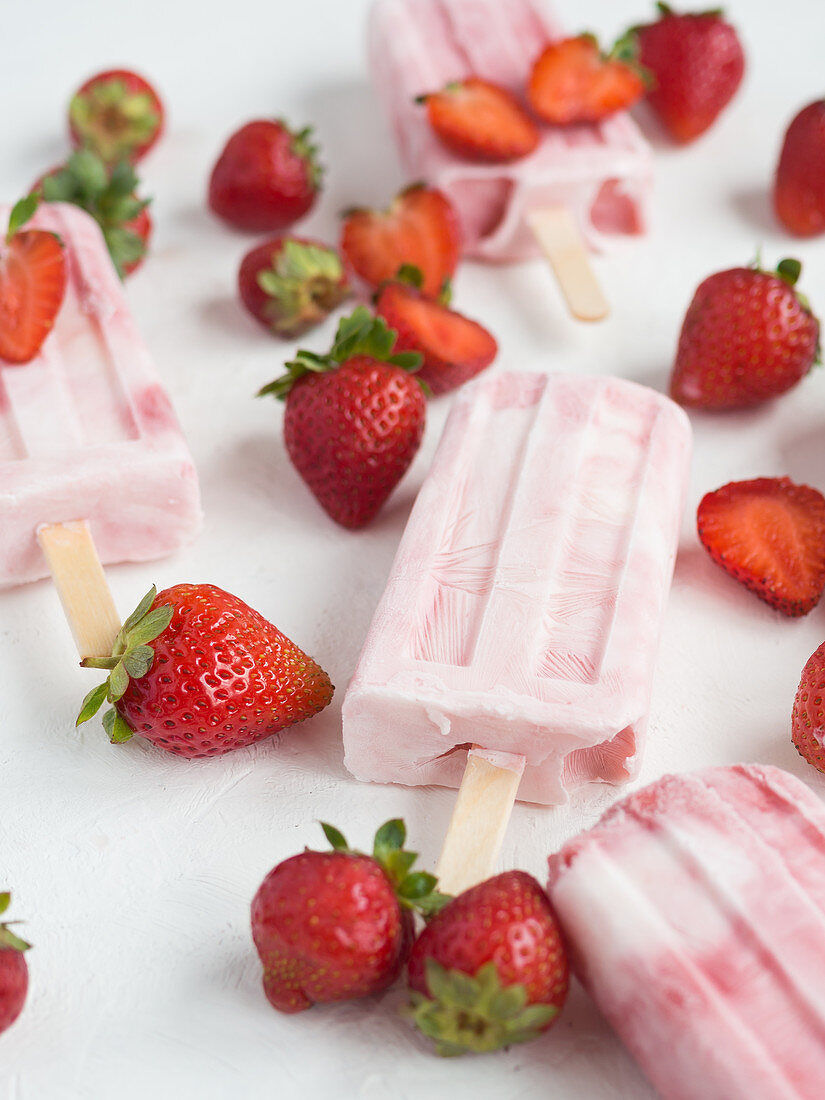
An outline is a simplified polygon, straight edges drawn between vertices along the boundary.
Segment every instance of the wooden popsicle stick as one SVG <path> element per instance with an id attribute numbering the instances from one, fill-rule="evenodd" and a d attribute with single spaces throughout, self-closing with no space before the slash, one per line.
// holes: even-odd
<path id="1" fill-rule="evenodd" d="M 577 225 L 569 211 L 563 206 L 551 206 L 531 211 L 527 216 L 527 221 L 541 248 L 551 265 L 572 315 L 579 320 L 588 321 L 602 320 L 608 315 L 609 307 L 602 290 L 592 269 L 588 252 Z"/>
<path id="2" fill-rule="evenodd" d="M 521 755 L 505 753 L 485 754 L 475 746 L 468 752 L 467 763 L 436 871 L 440 890 L 449 894 L 458 894 L 492 875 L 509 820 L 525 764 L 525 758 Z M 494 754 L 496 765 L 489 759 Z"/>
<path id="3" fill-rule="evenodd" d="M 88 525 L 83 521 L 41 526 L 38 531 L 38 541 L 46 558 L 81 658 L 110 655 L 121 624 Z"/>

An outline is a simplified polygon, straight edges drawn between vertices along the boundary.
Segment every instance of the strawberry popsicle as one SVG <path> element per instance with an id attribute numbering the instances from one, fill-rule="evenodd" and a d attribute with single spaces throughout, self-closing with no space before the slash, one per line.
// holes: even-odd
<path id="1" fill-rule="evenodd" d="M 42 525 L 87 521 L 102 562 L 152 559 L 171 552 L 197 535 L 201 520 L 197 474 L 173 410 L 135 326 L 98 226 L 86 213 L 69 204 L 42 205 L 30 225 L 56 232 L 64 242 L 69 273 L 66 295 L 54 326 L 35 359 L 23 365 L 0 364 L 0 587 L 46 577 L 50 569 L 36 538 Z M 6 225 L 10 209 L 0 206 L 0 224 Z"/>
<path id="2" fill-rule="evenodd" d="M 689 461 L 690 429 L 684 413 L 667 398 L 641 385 L 613 378 L 504 373 L 464 388 L 455 401 L 432 467 L 415 504 L 343 706 L 345 764 L 357 778 L 383 782 L 460 785 L 470 745 L 494 765 L 524 769 L 519 798 L 544 803 L 564 802 L 567 791 L 591 779 L 620 783 L 635 775 L 639 764 L 660 628 L 674 563 Z"/>
<path id="3" fill-rule="evenodd" d="M 825 1080 L 825 806 L 801 781 L 774 767 L 741 765 L 711 768 L 684 776 L 668 776 L 618 802 L 592 829 L 575 838 L 550 859 L 550 894 L 571 951 L 574 969 L 663 1098 L 673 1100 L 820 1100 Z"/>
<path id="4" fill-rule="evenodd" d="M 424 108 L 415 102 L 417 96 L 439 90 L 450 82 L 472 74 L 502 85 L 522 99 L 532 64 L 547 44 L 563 36 L 558 24 L 539 0 L 377 0 L 372 9 L 369 27 L 369 55 L 374 84 L 388 114 L 406 173 L 446 192 L 461 218 L 466 254 L 491 261 L 513 261 L 536 257 L 540 250 L 528 221 L 531 213 L 551 207 L 565 207 L 590 247 L 600 249 L 611 236 L 644 232 L 652 179 L 652 153 L 633 120 L 623 112 L 597 123 L 562 127 L 541 126 L 541 144 L 528 157 L 506 164 L 473 163 L 450 152 L 431 131 Z"/>

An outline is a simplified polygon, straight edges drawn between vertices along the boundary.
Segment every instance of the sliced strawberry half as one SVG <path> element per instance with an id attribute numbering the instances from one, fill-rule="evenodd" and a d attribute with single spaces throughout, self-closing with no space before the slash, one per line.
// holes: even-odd
<path id="1" fill-rule="evenodd" d="M 88 79 L 72 97 L 69 108 L 69 124 L 72 141 L 75 147 L 91 148 L 108 164 L 125 159 L 135 163 L 153 146 L 162 133 L 164 122 L 164 109 L 158 93 L 145 78 L 129 70 L 106 70 Z"/>
<path id="2" fill-rule="evenodd" d="M 699 538 L 715 562 L 772 607 L 791 617 L 807 614 L 818 602 L 825 587 L 825 497 L 817 490 L 783 477 L 734 482 L 704 496 L 698 508 L 697 521 Z"/>
<path id="3" fill-rule="evenodd" d="M 36 355 L 52 328 L 64 298 L 67 281 L 67 270 L 63 245 L 54 233 L 38 229 L 20 230 L 34 213 L 38 203 L 37 195 L 30 195 L 14 206 L 11 214 L 4 248 L 0 252 L 0 358 L 12 363 L 21 364 L 29 361 Z"/>
<path id="4" fill-rule="evenodd" d="M 425 103 L 429 122 L 441 141 L 454 152 L 469 159 L 496 162 L 506 162 L 525 157 L 537 147 L 540 137 L 538 127 L 513 94 L 499 85 L 472 76 L 448 84 L 440 91 L 419 97 L 418 102 Z"/>
<path id="5" fill-rule="evenodd" d="M 436 301 L 429 299 L 417 288 L 394 280 L 384 285 L 376 297 L 376 311 L 397 333 L 395 349 L 399 351 L 420 351 L 423 355 L 423 364 L 415 376 L 427 385 L 434 395 L 442 394 L 463 384 L 491 364 L 498 351 L 496 340 L 482 325 Z"/>
<path id="6" fill-rule="evenodd" d="M 437 297 L 456 269 L 461 253 L 461 238 L 458 218 L 452 205 L 442 192 L 417 184 L 401 192 L 386 210 L 358 209 L 348 212 L 343 223 L 340 247 L 347 261 L 355 272 L 373 288 L 394 277 L 403 265 L 416 266 L 423 274 L 422 291 L 430 297 Z"/>
<path id="7" fill-rule="evenodd" d="M 630 106 L 642 97 L 646 89 L 645 73 L 634 61 L 636 45 L 631 35 L 621 39 L 608 54 L 601 53 L 595 36 L 585 34 L 552 43 L 540 55 L 534 64 L 528 83 L 527 93 L 530 104 L 538 116 L 548 122 L 560 125 L 595 122 Z"/>

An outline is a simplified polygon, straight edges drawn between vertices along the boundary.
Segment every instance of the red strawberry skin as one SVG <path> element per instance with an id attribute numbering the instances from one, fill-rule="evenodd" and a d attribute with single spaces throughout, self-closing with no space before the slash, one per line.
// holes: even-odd
<path id="1" fill-rule="evenodd" d="M 13 1024 L 20 1014 L 25 1002 L 28 986 L 28 968 L 23 952 L 10 947 L 0 947 L 0 1032 L 4 1031 Z"/>
<path id="2" fill-rule="evenodd" d="M 697 522 L 699 538 L 715 562 L 772 607 L 791 618 L 807 614 L 818 602 L 825 587 L 825 499 L 817 489 L 791 482 L 789 478 L 760 478 L 747 481 L 730 483 L 704 496 L 699 504 Z"/>
<path id="3" fill-rule="evenodd" d="M 169 626 L 151 643 L 155 653 L 153 665 L 144 677 L 130 679 L 128 689 L 115 706 L 132 731 L 168 752 L 189 758 L 220 755 L 261 740 L 318 712 L 330 702 L 333 690 L 326 673 L 290 640 L 242 600 L 211 584 L 178 584 L 157 594 L 153 608 L 169 604 L 175 609 Z"/>
<path id="4" fill-rule="evenodd" d="M 331 372 L 305 375 L 294 384 L 286 399 L 283 436 L 291 461 L 325 510 L 338 523 L 351 529 L 363 526 L 373 519 L 413 460 L 422 439 L 426 415 L 426 400 L 419 382 L 402 368 L 364 356 L 355 356 Z"/>
<path id="5" fill-rule="evenodd" d="M 383 990 L 397 978 L 409 952 L 413 927 L 412 912 L 402 909 L 387 875 L 373 858 L 353 853 L 305 851 L 282 862 L 269 873 L 252 901 L 252 936 L 264 968 L 263 986 L 269 1002 L 280 1012 L 296 1013 L 318 1003 L 361 997 Z"/>
<path id="6" fill-rule="evenodd" d="M 400 193 L 387 210 L 357 210 L 348 214 L 343 223 L 340 248 L 354 272 L 373 288 L 395 277 L 404 264 L 417 267 L 423 275 L 422 291 L 430 297 L 437 297 L 456 269 L 461 255 L 461 236 L 457 214 L 448 199 L 440 191 L 422 186 L 415 186 Z"/>
<path id="7" fill-rule="evenodd" d="M 469 77 L 448 85 L 443 91 L 424 96 L 428 120 L 440 140 L 457 155 L 473 160 L 496 162 L 506 162 L 522 158 L 535 150 L 539 143 L 540 134 L 537 126 L 513 94 L 504 88 L 476 77 Z"/>
<path id="8" fill-rule="evenodd" d="M 307 130 L 295 134 L 280 120 L 256 120 L 246 124 L 230 137 L 214 167 L 209 182 L 208 203 L 213 212 L 235 228 L 248 231 L 275 232 L 286 228 L 305 215 L 314 204 L 320 189 L 320 171 L 314 159 L 315 150 L 307 142 Z"/>
<path id="9" fill-rule="evenodd" d="M 670 387 L 672 398 L 686 406 L 715 410 L 732 409 L 755 405 L 782 394 L 798 383 L 816 361 L 818 351 L 819 323 L 786 282 L 777 275 L 748 268 L 736 268 L 713 274 L 699 286 L 689 307 L 682 326 Z"/>
<path id="10" fill-rule="evenodd" d="M 568 991 L 568 964 L 560 932 L 547 896 L 535 879 L 523 871 L 510 871 L 493 877 L 459 895 L 430 920 L 413 946 L 408 965 L 409 986 L 415 991 L 430 996 L 425 973 L 426 959 L 434 959 L 445 968 L 473 975 L 487 963 L 494 961 L 503 987 L 520 984 L 527 990 L 527 1004 L 549 1004 L 561 1009 Z"/>
<path id="11" fill-rule="evenodd" d="M 134 163 L 141 159 L 158 140 L 164 130 L 165 116 L 163 104 L 154 87 L 143 77 L 129 70 L 106 70 L 86 80 L 73 96 L 69 107 L 69 126 L 72 143 L 76 148 L 87 146 L 93 148 L 108 164 L 124 158 Z"/>
<path id="12" fill-rule="evenodd" d="M 795 116 L 786 132 L 777 168 L 773 192 L 774 209 L 779 220 L 790 232 L 803 237 L 817 235 L 825 231 L 825 100 L 820 100 L 808 105 Z"/>
<path id="13" fill-rule="evenodd" d="M 0 360 L 20 364 L 31 361 L 52 329 L 64 297 L 67 283 L 67 269 L 63 246 L 54 234 L 42 230 L 33 229 L 16 232 L 10 242 L 0 249 Z"/>
<path id="14" fill-rule="evenodd" d="M 733 97 L 741 82 L 745 68 L 745 57 L 736 30 L 716 12 L 681 14 L 667 12 L 657 22 L 637 28 L 640 63 L 653 74 L 654 84 L 648 94 L 648 101 L 673 138 L 681 144 L 692 141 L 709 128 Z"/>
<path id="15" fill-rule="evenodd" d="M 376 310 L 398 334 L 395 346 L 395 351 L 420 351 L 424 357 L 422 366 L 416 373 L 416 379 L 427 384 L 434 395 L 443 394 L 463 384 L 488 367 L 496 357 L 498 349 L 494 337 L 482 326 L 459 313 L 429 299 L 414 288 L 393 282 L 382 287 L 376 301 Z"/>
<path id="16" fill-rule="evenodd" d="M 819 771 L 825 773 L 825 684 L 825 642 L 811 656 L 804 667 L 792 709 L 792 742 L 802 757 Z"/>

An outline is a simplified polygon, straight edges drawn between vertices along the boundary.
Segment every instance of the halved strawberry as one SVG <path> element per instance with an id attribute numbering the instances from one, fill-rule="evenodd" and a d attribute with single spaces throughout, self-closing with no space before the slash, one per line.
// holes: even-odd
<path id="1" fill-rule="evenodd" d="M 65 294 L 67 274 L 63 245 L 55 234 L 40 229 L 20 230 L 33 214 L 38 204 L 38 196 L 30 195 L 15 205 L 11 213 L 4 248 L 0 253 L 0 358 L 18 364 L 28 362 L 36 355 L 52 328 Z"/>
<path id="2" fill-rule="evenodd" d="M 529 78 L 527 92 L 530 105 L 543 120 L 558 125 L 598 121 L 618 111 L 629 107 L 642 97 L 646 89 L 645 72 L 634 62 L 635 44 L 631 36 L 620 40 L 608 54 L 601 53 L 595 36 L 585 34 L 549 44 L 536 60 Z"/>
<path id="3" fill-rule="evenodd" d="M 386 210 L 356 209 L 348 212 L 343 223 L 340 248 L 352 269 L 373 288 L 394 277 L 403 265 L 415 265 L 423 274 L 423 293 L 435 299 L 456 269 L 461 253 L 461 239 L 458 219 L 454 208 L 442 192 L 417 184 L 403 190 Z"/>
<path id="4" fill-rule="evenodd" d="M 461 156 L 476 160 L 499 162 L 511 161 L 526 156 L 538 146 L 540 136 L 538 128 L 513 94 L 505 88 L 477 77 L 472 76 L 448 83 L 441 91 L 419 97 L 418 102 L 426 104 L 428 120 L 440 140 L 451 150 Z"/>
<path id="5" fill-rule="evenodd" d="M 483 326 L 440 303 L 427 298 L 419 289 L 399 281 L 393 281 L 384 285 L 376 297 L 376 310 L 398 334 L 395 345 L 395 351 L 420 351 L 423 355 L 423 364 L 415 376 L 427 385 L 434 395 L 442 394 L 459 386 L 490 365 L 498 351 L 496 340 Z"/>
<path id="6" fill-rule="evenodd" d="M 699 538 L 715 562 L 772 607 L 791 617 L 807 614 L 817 603 L 825 586 L 825 497 L 817 490 L 782 477 L 733 482 L 705 495 L 699 505 L 697 519 Z"/>
<path id="7" fill-rule="evenodd" d="M 106 70 L 86 80 L 73 96 L 69 108 L 69 123 L 72 142 L 77 147 L 90 148 L 109 164 L 126 158 L 133 163 L 142 157 L 160 137 L 164 123 L 164 109 L 157 92 L 146 79 L 129 70 Z"/>

